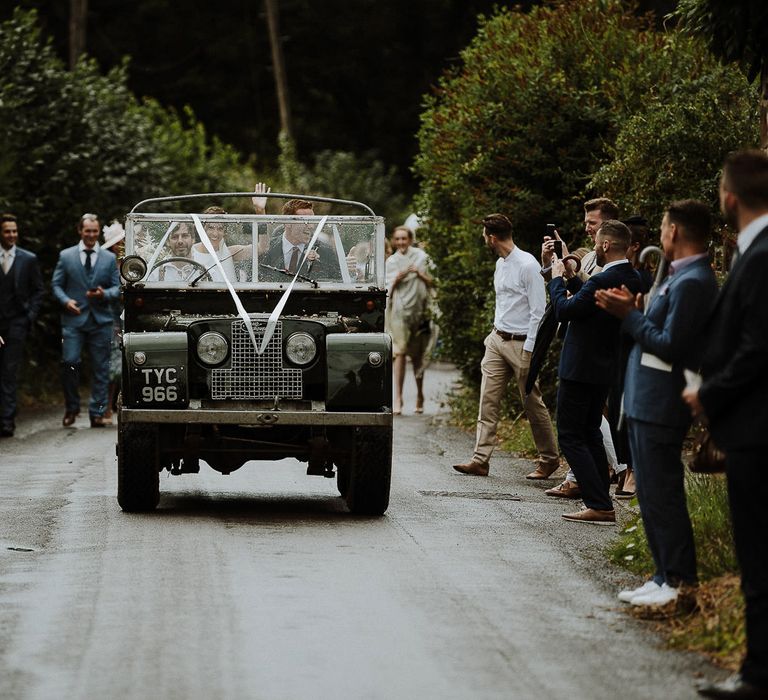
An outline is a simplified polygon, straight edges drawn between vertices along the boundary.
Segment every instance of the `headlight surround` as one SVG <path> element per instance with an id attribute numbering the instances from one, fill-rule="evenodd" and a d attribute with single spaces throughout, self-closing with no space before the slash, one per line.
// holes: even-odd
<path id="1" fill-rule="evenodd" d="M 292 363 L 301 366 L 309 365 L 315 358 L 317 354 L 317 348 L 315 340 L 309 333 L 303 332 L 297 332 L 289 336 L 286 342 L 285 348 L 286 356 Z"/>
<path id="2" fill-rule="evenodd" d="M 131 255 L 124 258 L 120 266 L 120 273 L 124 279 L 130 283 L 135 283 L 141 281 L 147 273 L 147 263 L 139 256 L 135 255 Z"/>
<path id="3" fill-rule="evenodd" d="M 197 342 L 196 349 L 197 356 L 204 364 L 212 366 L 220 364 L 226 359 L 229 351 L 229 344 L 226 338 L 219 332 L 209 331 L 202 334 Z"/>

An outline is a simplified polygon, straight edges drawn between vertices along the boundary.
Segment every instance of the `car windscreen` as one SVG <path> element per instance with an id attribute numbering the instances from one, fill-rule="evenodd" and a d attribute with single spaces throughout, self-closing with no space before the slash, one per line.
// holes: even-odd
<path id="1" fill-rule="evenodd" d="M 142 281 L 149 286 L 171 286 L 225 287 L 227 279 L 234 287 L 287 286 L 296 276 L 296 284 L 320 287 L 384 287 L 384 225 L 382 217 L 358 216 L 321 217 L 240 215 L 134 214 L 128 216 L 126 224 L 126 254 L 140 256 L 147 264 L 147 273 Z"/>

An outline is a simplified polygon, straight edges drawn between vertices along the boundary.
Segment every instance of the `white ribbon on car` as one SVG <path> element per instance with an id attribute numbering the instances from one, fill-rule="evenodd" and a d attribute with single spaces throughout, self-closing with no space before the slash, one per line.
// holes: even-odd
<path id="1" fill-rule="evenodd" d="M 226 274 L 215 250 L 197 215 L 191 214 L 197 232 L 206 249 L 213 258 L 232 297 L 239 314 L 245 325 L 254 348 L 259 356 L 265 351 L 273 335 L 280 315 L 291 293 L 300 271 L 328 218 L 324 216 L 320 221 L 304 251 L 304 253 L 293 278 L 270 315 L 263 336 L 261 346 L 257 342 L 253 328 L 252 321 L 244 307 Z"/>
<path id="2" fill-rule="evenodd" d="M 166 231 L 165 233 L 156 247 L 154 252 L 148 263 L 147 268 L 148 271 L 152 271 L 153 267 L 169 236 L 172 231 L 179 225 L 178 222 L 173 222 Z"/>
<path id="3" fill-rule="evenodd" d="M 280 314 L 285 306 L 304 263 L 308 255 L 315 243 L 328 218 L 327 214 L 319 222 L 309 242 L 305 247 L 304 252 L 293 279 L 281 297 L 272 313 L 270 314 L 265 331 L 263 336 L 261 348 L 256 351 L 261 355 L 266 348 L 275 330 Z"/>
<path id="4" fill-rule="evenodd" d="M 259 355 L 264 351 L 259 349 L 251 320 L 240 299 L 227 276 L 215 250 L 206 232 L 203 227 L 197 214 L 191 214 L 197 232 L 205 248 L 215 261 L 218 269 L 232 297 L 238 312 L 245 325 L 254 348 Z"/>

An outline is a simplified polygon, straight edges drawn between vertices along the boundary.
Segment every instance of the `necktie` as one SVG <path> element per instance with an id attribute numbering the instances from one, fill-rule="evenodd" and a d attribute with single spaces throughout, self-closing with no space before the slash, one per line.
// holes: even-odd
<path id="1" fill-rule="evenodd" d="M 7 274 L 10 268 L 11 260 L 10 252 L 6 251 L 3 251 L 3 255 L 2 268 L 4 273 Z"/>
<path id="2" fill-rule="evenodd" d="M 300 252 L 299 247 L 295 246 L 292 248 L 292 252 L 288 269 L 288 271 L 293 273 L 297 271 L 298 263 Z"/>
<path id="3" fill-rule="evenodd" d="M 90 276 L 92 272 L 91 255 L 95 252 L 91 249 L 87 249 L 83 252 L 85 252 L 86 256 L 85 265 L 84 264 L 86 274 Z"/>

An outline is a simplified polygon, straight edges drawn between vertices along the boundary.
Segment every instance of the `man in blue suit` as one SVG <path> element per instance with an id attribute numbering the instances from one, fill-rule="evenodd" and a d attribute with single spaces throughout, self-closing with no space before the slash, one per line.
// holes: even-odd
<path id="1" fill-rule="evenodd" d="M 717 285 L 707 252 L 712 228 L 711 212 L 705 203 L 691 199 L 671 203 L 664 215 L 661 226 L 661 244 L 669 264 L 669 274 L 650 303 L 645 316 L 637 307 L 642 302 L 626 290 L 598 290 L 596 299 L 599 306 L 623 321 L 623 328 L 635 341 L 629 357 L 625 378 L 624 401 L 639 504 L 656 571 L 653 578 L 637 589 L 622 591 L 619 598 L 636 606 L 653 607 L 686 602 L 690 596 L 678 597 L 683 587 L 697 585 L 696 559 L 692 527 L 687 509 L 684 485 L 684 467 L 681 460 L 683 442 L 691 422 L 691 415 L 681 396 L 685 383 L 683 369 L 698 367 L 703 347 L 702 336 L 717 294 Z"/>
<path id="2" fill-rule="evenodd" d="M 741 572 L 741 583 L 745 601 L 747 652 L 739 673 L 722 683 L 706 684 L 699 688 L 699 694 L 714 698 L 768 698 L 768 559 L 765 554 L 768 528 L 765 512 L 765 497 L 761 485 L 765 477 L 768 446 L 768 308 L 765 292 L 765 279 L 768 266 L 768 157 L 763 151 L 746 151 L 732 154 L 725 161 L 720 186 L 720 206 L 727 223 L 738 232 L 736 259 L 724 284 L 712 315 L 702 365 L 703 382 L 699 390 L 685 389 L 684 398 L 695 415 L 703 415 L 708 421 L 714 442 L 725 452 L 727 481 L 735 548 Z"/>
<path id="3" fill-rule="evenodd" d="M 566 520 L 602 525 L 615 525 L 615 513 L 609 492 L 609 478 L 608 465 L 600 429 L 603 411 L 618 359 L 620 321 L 598 307 L 595 302 L 596 290 L 626 286 L 633 294 L 639 292 L 641 283 L 639 276 L 626 257 L 631 238 L 627 225 L 615 220 L 604 221 L 595 237 L 595 257 L 602 271 L 583 282 L 575 276 L 568 283 L 563 279 L 565 268 L 561 260 L 555 260 L 549 285 L 551 302 L 558 321 L 569 322 L 560 357 L 557 408 L 557 424 L 560 447 L 578 481 L 585 507 L 581 512 L 562 514 Z"/>
<path id="4" fill-rule="evenodd" d="M 81 240 L 78 244 L 61 251 L 53 276 L 53 293 L 62 307 L 62 381 L 65 397 L 65 414 L 62 422 L 65 427 L 73 425 L 80 410 L 79 374 L 83 345 L 88 346 L 92 367 L 91 398 L 89 405 L 90 427 L 103 427 L 107 422 L 103 417 L 108 401 L 109 366 L 113 316 L 110 304 L 119 298 L 119 277 L 114 254 L 98 247 L 99 219 L 94 214 L 86 214 L 81 217 L 78 227 Z"/>
<path id="5" fill-rule="evenodd" d="M 17 246 L 18 226 L 16 217 L 11 214 L 1 214 L 0 219 L 0 335 L 4 342 L 0 347 L 0 437 L 12 437 L 15 429 L 17 382 L 18 371 L 22 361 L 24 348 L 28 332 L 38 313 L 44 293 L 44 286 L 36 255 Z"/>

